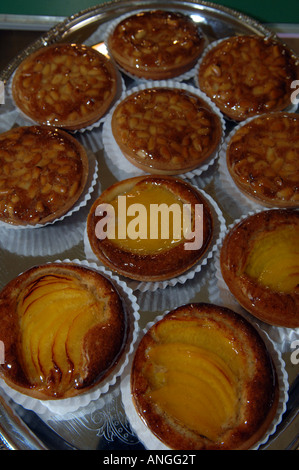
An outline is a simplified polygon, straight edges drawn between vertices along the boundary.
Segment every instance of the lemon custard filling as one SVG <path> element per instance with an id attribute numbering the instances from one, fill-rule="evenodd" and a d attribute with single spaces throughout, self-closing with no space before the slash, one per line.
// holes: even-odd
<path id="1" fill-rule="evenodd" d="M 288 293 L 295 292 L 299 284 L 299 249 L 298 245 L 299 233 L 298 225 L 294 226 L 286 226 L 278 227 L 266 233 L 262 233 L 256 236 L 245 264 L 244 271 L 249 277 L 255 280 L 262 285 L 268 287 L 276 292 Z"/>

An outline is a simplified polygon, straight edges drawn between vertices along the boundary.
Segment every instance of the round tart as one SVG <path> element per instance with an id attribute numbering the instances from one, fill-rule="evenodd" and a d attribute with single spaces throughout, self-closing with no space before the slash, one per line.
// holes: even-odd
<path id="1" fill-rule="evenodd" d="M 213 230 L 213 221 L 209 205 L 202 195 L 190 185 L 181 180 L 172 177 L 152 176 L 145 176 L 132 178 L 116 183 L 106 190 L 102 194 L 94 203 L 88 216 L 87 225 L 87 233 L 91 248 L 99 260 L 112 270 L 129 278 L 142 281 L 157 281 L 173 278 L 189 269 L 203 257 L 211 242 Z M 183 212 L 185 203 L 187 211 Z"/>
<path id="2" fill-rule="evenodd" d="M 246 320 L 229 309 L 210 304 L 189 304 L 177 308 L 169 313 L 151 327 L 141 340 L 135 353 L 131 370 L 131 390 L 133 402 L 140 417 L 156 437 L 169 447 L 176 450 L 227 450 L 248 449 L 254 446 L 265 434 L 276 414 L 278 399 L 278 382 L 275 368 L 264 342 L 257 331 Z"/>
<path id="3" fill-rule="evenodd" d="M 12 86 L 13 97 L 17 106 L 30 118 L 39 124 L 49 125 L 70 130 L 75 130 L 83 128 L 96 122 L 106 113 L 116 96 L 117 90 L 117 70 L 110 60 L 92 48 L 77 44 L 57 44 L 41 48 L 29 56 L 19 65 L 14 76 Z"/>
<path id="4" fill-rule="evenodd" d="M 79 142 L 65 131 L 44 126 L 26 126 L 15 128 L 0 135 L 0 220 L 13 225 L 30 225 L 45 224 L 51 222 L 67 213 L 74 205 L 82 194 L 87 181 L 89 167 L 87 154 Z"/>
<path id="5" fill-rule="evenodd" d="M 5 352 L 5 362 L 0 368 L 0 374 L 7 384 L 16 390 L 31 397 L 45 400 L 67 398 L 83 393 L 100 382 L 112 372 L 119 359 L 126 340 L 126 320 L 120 296 L 110 281 L 102 275 L 91 269 L 71 263 L 53 263 L 45 265 L 33 267 L 8 283 L 0 295 L 1 318 L 0 327 L 0 337 L 4 344 Z"/>
<path id="6" fill-rule="evenodd" d="M 207 161 L 215 152 L 220 143 L 222 135 L 222 126 L 220 118 L 202 98 L 183 88 L 174 88 L 154 87 L 134 92 L 118 104 L 112 115 L 111 123 L 113 136 L 124 156 L 137 167 L 149 173 L 174 175 L 191 171 Z"/>
<path id="7" fill-rule="evenodd" d="M 249 198 L 268 207 L 299 207 L 299 124 L 298 115 L 294 113 L 285 114 L 280 112 L 257 117 L 238 129 L 228 143 L 226 154 L 227 167 L 232 178 L 238 188 Z"/>
<path id="8" fill-rule="evenodd" d="M 157 10 L 139 12 L 125 18 L 119 22 L 108 37 L 108 50 L 118 65 L 125 71 L 138 77 L 149 79 L 160 79 L 171 78 L 182 74 L 192 68 L 202 52 L 204 45 L 204 38 L 191 18 L 181 13 Z"/>
<path id="9" fill-rule="evenodd" d="M 271 38 L 252 36 L 235 36 L 222 41 L 210 49 L 204 57 L 199 67 L 198 76 L 198 81 L 200 89 L 205 92 L 226 116 L 236 121 L 241 121 L 251 116 L 268 112 L 282 110 L 291 104 L 291 82 L 298 78 L 298 62 L 287 48 L 281 43 Z"/>
<path id="10" fill-rule="evenodd" d="M 224 240 L 220 255 L 220 262 L 222 275 L 229 289 L 242 307 L 261 320 L 272 325 L 293 328 L 299 327 L 299 275 L 298 271 L 299 255 L 298 247 L 299 231 L 299 212 L 291 209 L 273 209 L 250 215 L 237 223 L 228 233 Z"/>

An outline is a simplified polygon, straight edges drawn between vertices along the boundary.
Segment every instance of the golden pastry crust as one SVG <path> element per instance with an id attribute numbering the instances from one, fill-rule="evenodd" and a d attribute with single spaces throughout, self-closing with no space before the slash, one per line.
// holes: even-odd
<path id="1" fill-rule="evenodd" d="M 297 328 L 299 323 L 298 258 L 299 212 L 291 209 L 271 209 L 247 217 L 230 230 L 225 238 L 221 249 L 220 260 L 222 275 L 230 291 L 241 305 L 254 316 L 267 323 L 273 325 L 292 328 Z"/>
<path id="2" fill-rule="evenodd" d="M 198 79 L 200 89 L 205 92 L 226 116 L 236 121 L 241 121 L 251 116 L 273 111 L 281 111 L 291 104 L 291 83 L 298 78 L 298 61 L 288 49 L 280 42 L 271 38 L 244 35 L 229 38 L 216 45 L 206 54 L 199 68 Z"/>
<path id="3" fill-rule="evenodd" d="M 297 114 L 280 112 L 261 116 L 254 119 L 239 129 L 230 140 L 227 147 L 226 158 L 228 170 L 236 185 L 246 196 L 268 207 L 299 207 L 299 122 Z"/>
<path id="4" fill-rule="evenodd" d="M 120 149 L 126 158 L 133 164 L 144 171 L 156 174 L 166 174 L 173 175 L 188 172 L 207 162 L 217 149 L 220 143 L 222 135 L 222 128 L 220 118 L 202 98 L 184 89 L 163 88 L 150 88 L 133 93 L 119 103 L 113 113 L 111 123 L 113 135 Z"/>
<path id="5" fill-rule="evenodd" d="M 15 103 L 27 116 L 39 124 L 53 126 L 70 130 L 77 130 L 88 126 L 99 120 L 108 110 L 116 96 L 118 79 L 117 70 L 110 60 L 96 50 L 84 45 L 76 44 L 57 44 L 41 48 L 26 58 L 18 67 L 13 79 L 12 90 Z"/>
<path id="6" fill-rule="evenodd" d="M 138 13 L 124 19 L 117 25 L 108 38 L 108 49 L 114 59 L 121 68 L 133 75 L 148 79 L 162 79 L 171 78 L 182 74 L 192 68 L 202 52 L 204 45 L 204 38 L 191 18 L 181 13 L 157 10 Z"/>
<path id="7" fill-rule="evenodd" d="M 44 126 L 26 126 L 15 128 L 0 135 L 0 220 L 13 225 L 29 225 L 44 224 L 51 222 L 67 213 L 79 199 L 85 187 L 87 181 L 89 168 L 88 158 L 85 150 L 77 140 L 64 131 Z"/>
<path id="8" fill-rule="evenodd" d="M 202 195 L 189 184 L 177 178 L 166 176 L 152 175 L 154 176 L 135 177 L 116 183 L 106 190 L 102 194 L 94 203 L 89 213 L 87 223 L 87 231 L 89 242 L 94 253 L 104 265 L 120 274 L 132 279 L 143 281 L 157 281 L 173 278 L 188 270 L 202 258 L 210 246 L 214 227 L 213 218 L 209 204 Z M 161 197 L 168 196 L 172 198 L 171 203 L 180 203 L 190 204 L 192 217 L 192 232 L 196 231 L 194 219 L 194 209 L 196 204 L 202 204 L 203 209 L 202 244 L 198 249 L 186 249 L 185 244 L 186 240 L 183 236 L 177 243 L 165 247 L 162 240 L 158 240 L 159 244 L 154 251 L 146 252 L 139 248 L 138 240 L 129 246 L 116 245 L 109 237 L 99 239 L 96 234 L 96 227 L 103 217 L 96 214 L 96 210 L 99 205 L 105 203 L 109 204 L 120 196 L 135 190 L 141 194 L 148 190 L 152 191 L 149 202 L 158 205 L 165 203 L 169 209 L 170 205 L 159 197 L 158 203 L 154 197 L 154 192 L 158 190 L 166 191 Z M 193 243 L 194 237 L 187 242 Z"/>
<path id="9" fill-rule="evenodd" d="M 265 344 L 258 333 L 246 320 L 229 309 L 210 304 L 196 303 L 182 306 L 172 311 L 151 327 L 141 340 L 135 353 L 131 370 L 131 390 L 133 402 L 140 417 L 154 434 L 167 446 L 176 450 L 227 450 L 248 449 L 252 447 L 263 437 L 274 418 L 277 409 L 278 397 L 278 383 L 276 371 Z M 219 414 L 215 414 L 218 405 L 220 409 Z M 223 410 L 227 407 L 227 415 Z M 227 403 L 227 396 L 231 397 Z"/>
<path id="10" fill-rule="evenodd" d="M 0 336 L 5 348 L 5 362 L 0 367 L 0 374 L 7 384 L 21 393 L 41 400 L 68 398 L 82 393 L 104 380 L 113 370 L 120 358 L 126 340 L 127 330 L 126 320 L 121 298 L 112 283 L 102 275 L 88 268 L 70 263 L 51 263 L 46 265 L 31 268 L 8 283 L 0 293 L 0 307 L 1 313 Z"/>

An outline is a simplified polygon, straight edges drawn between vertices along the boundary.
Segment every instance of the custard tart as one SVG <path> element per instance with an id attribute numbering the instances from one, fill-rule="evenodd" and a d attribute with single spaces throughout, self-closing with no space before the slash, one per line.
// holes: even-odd
<path id="1" fill-rule="evenodd" d="M 210 246 L 213 234 L 214 222 L 210 206 L 206 199 L 194 188 L 189 184 L 177 178 L 172 177 L 154 176 L 135 177 L 116 183 L 104 191 L 92 206 L 87 219 L 87 234 L 92 251 L 101 262 L 112 270 L 131 279 L 143 281 L 159 281 L 173 278 L 188 270 L 202 258 Z"/>
<path id="2" fill-rule="evenodd" d="M 0 134 L 0 221 L 14 225 L 25 225 L 34 226 L 38 224 L 42 225 L 54 221 L 67 213 L 74 205 L 82 194 L 87 182 L 89 167 L 88 157 L 83 146 L 72 136 L 64 131 L 46 126 L 23 126 Z"/>
<path id="3" fill-rule="evenodd" d="M 268 112 L 282 110 L 291 104 L 292 82 L 298 78 L 298 61 L 289 49 L 280 42 L 274 38 L 246 35 L 241 35 L 228 38 L 219 42 L 207 52 L 199 66 L 198 75 L 198 81 L 200 89 L 207 94 L 227 117 L 237 121 L 241 121 L 251 116 Z"/>
<path id="4" fill-rule="evenodd" d="M 232 178 L 238 188 L 249 198 L 267 207 L 299 207 L 299 122 L 298 115 L 294 113 L 280 113 L 272 113 L 257 117 L 238 129 L 228 143 L 226 151 L 226 157 L 227 167 Z"/>
<path id="5" fill-rule="evenodd" d="M 10 387 L 26 395 L 43 400 L 69 398 L 87 391 L 110 374 L 119 360 L 125 344 L 127 332 L 126 318 L 121 299 L 115 287 L 108 278 L 92 269 L 71 263 L 50 263 L 45 265 L 33 267 L 21 274 L 6 285 L 0 295 L 1 320 L 0 325 L 0 336 L 5 348 L 5 361 L 0 368 L 0 375 Z"/>
<path id="6" fill-rule="evenodd" d="M 178 12 L 174 12 L 158 10 L 151 10 L 137 13 L 123 19 L 119 22 L 109 35 L 107 43 L 109 52 L 118 65 L 126 72 L 135 76 L 148 79 L 165 79 L 179 76 L 192 68 L 201 54 L 205 43 L 204 37 L 191 17 Z"/>
<path id="7" fill-rule="evenodd" d="M 211 304 L 195 303 L 178 307 L 167 314 L 150 328 L 141 339 L 134 356 L 131 371 L 131 387 L 132 399 L 138 414 L 150 431 L 168 447 L 175 450 L 243 450 L 251 448 L 264 436 L 276 414 L 278 398 L 278 382 L 276 370 L 265 343 L 255 328 L 242 317 L 231 310 Z"/>
<path id="8" fill-rule="evenodd" d="M 112 114 L 111 125 L 113 136 L 122 153 L 132 164 L 148 173 L 174 175 L 188 172 L 204 164 L 213 156 L 219 145 L 222 137 L 222 126 L 220 118 L 207 102 L 199 96 L 183 88 L 154 87 L 136 91 L 129 95 L 118 104 Z"/>
<path id="9" fill-rule="evenodd" d="M 13 98 L 18 108 L 37 124 L 49 125 L 70 130 L 76 130 L 84 128 L 98 121 L 107 111 L 117 95 L 118 83 L 118 73 L 116 68 L 108 58 L 91 47 L 78 44 L 57 44 L 43 47 L 30 55 L 19 65 L 13 78 L 12 87 Z"/>
<path id="10" fill-rule="evenodd" d="M 220 254 L 220 261 L 222 276 L 230 291 L 242 307 L 259 319 L 271 325 L 293 328 L 299 328 L 299 251 L 298 247 L 299 233 L 299 211 L 291 209 L 271 209 L 247 216 L 230 229 L 224 240 Z"/>

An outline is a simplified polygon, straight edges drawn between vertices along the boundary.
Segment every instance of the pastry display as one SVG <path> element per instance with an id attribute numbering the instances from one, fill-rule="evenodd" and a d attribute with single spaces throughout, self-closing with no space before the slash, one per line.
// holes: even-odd
<path id="1" fill-rule="evenodd" d="M 146 172 L 157 174 L 167 174 L 171 175 L 185 173 L 194 169 L 207 162 L 219 146 L 222 136 L 222 127 L 220 118 L 202 98 L 185 89 L 181 88 L 154 87 L 137 91 L 130 94 L 117 105 L 112 115 L 111 125 L 113 136 L 123 154 L 132 164 Z"/>
<path id="2" fill-rule="evenodd" d="M 249 117 L 268 112 L 282 110 L 291 104 L 291 96 L 292 92 L 291 83 L 298 78 L 298 62 L 286 46 L 273 38 L 247 35 L 239 35 L 220 41 L 205 54 L 198 70 L 198 81 L 200 89 L 205 92 L 226 116 L 236 121 L 241 121 Z"/>
<path id="3" fill-rule="evenodd" d="M 10 387 L 26 395 L 43 400 L 67 398 L 83 393 L 100 382 L 112 372 L 119 359 L 126 340 L 127 322 L 121 299 L 116 289 L 110 281 L 101 274 L 91 269 L 71 263 L 52 263 L 31 268 L 9 282 L 0 293 L 0 308 L 1 314 L 0 337 L 5 347 L 5 362 L 0 367 L 0 375 Z"/>
<path id="4" fill-rule="evenodd" d="M 277 407 L 278 382 L 273 362 L 265 344 L 257 331 L 243 318 L 229 309 L 211 304 L 194 303 L 179 307 L 167 314 L 152 326 L 142 338 L 135 353 L 131 369 L 131 390 L 133 402 L 140 417 L 146 424 L 154 435 L 170 448 L 177 450 L 226 450 L 249 449 L 261 439 L 274 419 Z"/>
<path id="5" fill-rule="evenodd" d="M 271 209 L 248 216 L 236 224 L 228 233 L 224 240 L 220 255 L 221 270 L 223 278 L 231 292 L 240 304 L 244 308 L 257 318 L 271 325 L 293 328 L 299 328 L 299 293 L 298 289 L 299 281 L 298 265 L 299 261 L 298 241 L 299 237 L 299 212 L 291 209 Z"/>
<path id="6" fill-rule="evenodd" d="M 91 248 L 98 259 L 110 269 L 131 279 L 146 281 L 155 281 L 173 278 L 186 271 L 201 259 L 206 252 L 211 242 L 213 231 L 213 218 L 209 204 L 201 194 L 189 184 L 177 178 L 154 175 L 153 176 L 135 177 L 116 183 L 104 191 L 92 206 L 87 219 L 87 234 Z M 188 211 L 184 213 L 183 205 L 187 205 Z M 203 208 L 200 214 L 198 208 Z"/>
<path id="7" fill-rule="evenodd" d="M 257 117 L 238 129 L 228 143 L 226 153 L 227 166 L 230 174 L 237 187 L 249 198 L 265 206 L 272 207 L 299 207 L 299 124 L 298 115 L 294 113 L 283 113 L 279 112 Z"/>
<path id="8" fill-rule="evenodd" d="M 52 222 L 67 213 L 79 199 L 86 185 L 89 167 L 88 158 L 84 148 L 76 139 L 64 131 L 46 126 L 25 126 L 14 128 L 0 135 L 0 220 L 6 223 L 14 225 L 27 225 L 32 226 Z"/>
<path id="9" fill-rule="evenodd" d="M 30 118 L 38 124 L 49 125 L 70 130 L 77 130 L 88 126 L 99 120 L 107 111 L 117 95 L 118 77 L 116 68 L 108 58 L 94 49 L 80 44 L 56 44 L 39 49 L 30 55 L 19 65 L 13 78 L 12 89 L 14 99 L 17 106 Z"/>
<path id="10" fill-rule="evenodd" d="M 149 79 L 162 79 L 176 77 L 191 69 L 195 64 L 202 52 L 205 41 L 197 26 L 190 17 L 179 12 L 156 10 L 138 12 L 121 20 L 109 35 L 107 42 L 109 52 L 118 65 L 125 71 L 137 77 Z"/>

